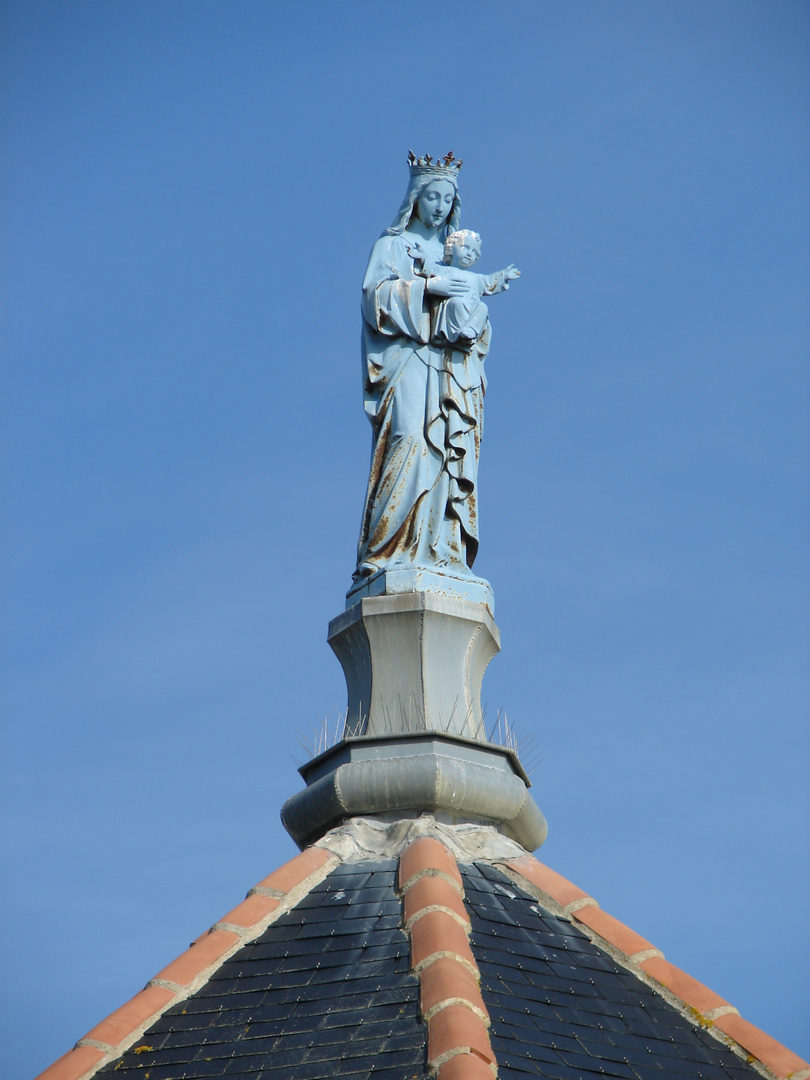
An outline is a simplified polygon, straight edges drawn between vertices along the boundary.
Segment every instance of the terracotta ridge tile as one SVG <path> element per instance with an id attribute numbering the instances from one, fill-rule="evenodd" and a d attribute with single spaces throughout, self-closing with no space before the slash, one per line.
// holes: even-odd
<path id="1" fill-rule="evenodd" d="M 141 1030 L 162 1012 L 168 1004 L 174 1001 L 176 994 L 161 987 L 147 986 L 94 1027 L 84 1036 L 84 1040 L 94 1040 L 115 1047 L 119 1046 L 133 1031 Z"/>
<path id="2" fill-rule="evenodd" d="M 440 1066 L 438 1073 L 438 1080 L 492 1080 L 492 1076 L 497 1076 L 497 1065 L 485 1063 L 478 1055 L 461 1052 L 451 1056 L 445 1063 Z"/>
<path id="3" fill-rule="evenodd" d="M 469 920 L 455 911 L 442 905 L 431 905 L 416 911 L 405 923 L 403 928 L 407 931 L 411 931 L 412 927 L 422 918 L 427 915 L 436 912 L 443 913 L 451 918 L 466 931 L 469 929 Z"/>
<path id="4" fill-rule="evenodd" d="M 474 960 L 471 962 L 469 958 L 447 950 L 438 950 L 411 966 L 414 973 L 420 975 L 427 968 L 439 960 L 446 959 L 452 960 L 464 966 L 476 979 L 480 979 L 480 972 Z"/>
<path id="5" fill-rule="evenodd" d="M 265 878 L 222 921 L 194 940 L 188 948 L 147 983 L 146 987 L 93 1028 L 69 1051 L 40 1074 L 35 1080 L 88 1080 L 103 1066 L 117 1059 L 170 1006 L 184 999 L 199 988 L 221 964 L 248 941 L 257 936 L 283 913 L 293 907 L 342 860 L 326 849 L 309 847 Z"/>
<path id="6" fill-rule="evenodd" d="M 428 1070 L 442 1080 L 485 1080 L 497 1075 L 497 1064 L 488 1034 L 489 1016 L 480 991 L 480 975 L 469 943 L 470 919 L 463 898 L 463 882 L 453 855 L 443 844 L 432 838 L 422 838 L 405 848 L 400 857 L 399 878 L 403 901 L 403 924 L 411 943 L 411 967 L 420 980 L 420 1014 L 427 1027 Z M 457 1059 L 459 1064 L 450 1068 L 447 1063 Z"/>
<path id="7" fill-rule="evenodd" d="M 409 882 L 404 890 L 404 917 L 406 925 L 421 912 L 431 908 L 440 908 L 454 914 L 465 924 L 469 925 L 469 918 L 462 898 L 445 878 L 423 876 L 417 880 Z"/>
<path id="8" fill-rule="evenodd" d="M 464 892 L 463 885 L 458 881 L 443 871 L 433 868 L 427 868 L 419 871 L 413 875 L 406 881 L 404 885 L 400 884 L 399 888 L 400 892 L 405 892 L 411 888 L 417 882 L 426 877 L 431 877 L 440 879 L 447 882 L 460 896 L 464 897 Z"/>
<path id="9" fill-rule="evenodd" d="M 722 997 L 667 960 L 654 957 L 640 962 L 639 967 L 658 982 L 665 986 L 686 1004 L 704 1016 L 707 1012 L 731 1004 Z"/>
<path id="10" fill-rule="evenodd" d="M 423 1018 L 428 1021 L 444 1009 L 450 1006 L 460 1006 L 468 1009 L 478 1017 L 484 1024 L 488 1028 L 492 1024 L 488 1013 L 481 1009 L 466 997 L 450 997 L 439 1002 L 422 1013 Z"/>
<path id="11" fill-rule="evenodd" d="M 399 878 L 400 889 L 409 884 L 414 876 L 425 870 L 442 871 L 463 890 L 463 882 L 454 857 L 444 844 L 432 837 L 423 837 L 414 841 L 405 848 L 400 855 Z"/>
<path id="12" fill-rule="evenodd" d="M 506 860 L 504 864 L 529 881 L 563 908 L 579 900 L 591 900 L 587 893 L 529 854 L 513 859 Z"/>
<path id="13" fill-rule="evenodd" d="M 473 965 L 477 966 L 468 941 L 467 929 L 445 912 L 436 911 L 427 913 L 412 925 L 410 932 L 412 966 L 415 968 L 426 958 L 440 952 L 454 954 L 465 959 Z"/>
<path id="14" fill-rule="evenodd" d="M 763 1031 L 737 1014 L 728 1013 L 717 1018 L 714 1022 L 714 1026 L 763 1064 L 782 1080 L 789 1078 L 796 1080 L 806 1071 L 810 1074 L 810 1064 Z"/>
<path id="15" fill-rule="evenodd" d="M 601 909 L 595 900 L 529 854 L 517 858 L 494 863 L 512 879 L 520 876 L 530 887 L 530 893 L 553 901 L 548 907 L 553 914 L 557 911 L 582 925 L 589 937 L 602 947 L 606 944 L 619 961 L 628 963 L 668 1000 L 690 1018 L 749 1061 L 756 1061 L 781 1080 L 810 1080 L 810 1065 L 782 1044 L 741 1017 L 737 1008 L 700 982 L 665 959 L 663 953 L 618 920 Z"/>
<path id="16" fill-rule="evenodd" d="M 224 916 L 218 923 L 214 924 L 215 928 L 221 927 L 230 929 L 234 927 L 243 930 L 248 929 L 263 921 L 267 916 L 279 906 L 281 898 L 267 896 L 266 894 L 254 894 L 249 896 Z"/>
<path id="17" fill-rule="evenodd" d="M 482 1020 L 468 1009 L 457 1005 L 451 1005 L 439 1013 L 428 1022 L 428 1066 L 435 1071 L 452 1056 L 459 1053 L 474 1053 L 487 1063 L 495 1063 L 495 1058 L 488 1035 L 487 1029 Z"/>
<path id="18" fill-rule="evenodd" d="M 77 1045 L 42 1072 L 35 1080 L 81 1080 L 85 1077 L 92 1075 L 103 1062 L 106 1055 L 103 1051 L 88 1045 Z"/>
<path id="19" fill-rule="evenodd" d="M 489 1015 L 481 994 L 477 975 L 453 957 L 444 957 L 422 970 L 420 981 L 420 1008 L 424 1018 L 428 1019 L 442 1008 L 449 1004 L 464 1004 L 478 1014 L 489 1027 Z"/>
<path id="20" fill-rule="evenodd" d="M 220 965 L 216 961 L 222 961 L 232 950 L 235 945 L 241 944 L 240 936 L 230 931 L 213 929 L 194 945 L 181 954 L 154 976 L 154 980 L 176 983 L 185 989 L 190 987 L 201 976 L 210 969 Z"/>
<path id="21" fill-rule="evenodd" d="M 597 906 L 583 907 L 572 913 L 577 922 L 585 924 L 603 939 L 627 956 L 631 957 L 644 953 L 646 960 L 656 958 L 663 959 L 663 954 L 650 942 L 611 915 Z"/>

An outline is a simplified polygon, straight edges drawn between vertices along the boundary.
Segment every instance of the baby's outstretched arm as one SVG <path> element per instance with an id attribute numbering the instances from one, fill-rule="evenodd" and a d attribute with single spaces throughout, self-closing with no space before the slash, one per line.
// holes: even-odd
<path id="1" fill-rule="evenodd" d="M 508 267 L 493 274 L 486 277 L 486 283 L 485 294 L 493 294 L 508 290 L 510 282 L 521 276 L 521 272 L 514 264 L 510 264 Z"/>

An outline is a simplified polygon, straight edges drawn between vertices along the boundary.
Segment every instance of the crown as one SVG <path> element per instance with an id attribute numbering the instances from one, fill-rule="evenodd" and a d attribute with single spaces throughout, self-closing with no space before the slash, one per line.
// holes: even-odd
<path id="1" fill-rule="evenodd" d="M 443 158 L 437 158 L 435 163 L 430 154 L 418 158 L 409 150 L 408 161 L 411 175 L 424 174 L 434 175 L 438 178 L 449 177 L 456 178 L 463 163 L 462 159 L 456 159 L 451 151 Z"/>

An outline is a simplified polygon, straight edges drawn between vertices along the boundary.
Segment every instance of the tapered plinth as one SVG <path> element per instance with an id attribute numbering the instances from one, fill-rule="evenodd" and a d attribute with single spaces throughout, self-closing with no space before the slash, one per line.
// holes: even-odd
<path id="1" fill-rule="evenodd" d="M 328 639 L 343 668 L 348 688 L 348 705 L 345 731 L 347 736 L 368 735 L 376 736 L 431 731 L 449 733 L 486 741 L 480 698 L 482 679 L 488 663 L 500 648 L 500 635 L 487 606 L 430 592 L 412 592 L 361 599 L 330 623 Z"/>
<path id="2" fill-rule="evenodd" d="M 329 624 L 329 641 L 343 667 L 349 693 L 344 739 L 299 769 L 308 787 L 285 802 L 281 820 L 300 847 L 313 842 L 330 829 L 353 817 L 407 818 L 427 813 L 449 823 L 476 822 L 492 825 L 530 851 L 543 844 L 547 831 L 546 821 L 528 791 L 530 784 L 513 748 L 488 743 L 479 699 L 485 667 L 500 648 L 499 634 L 487 605 L 430 592 L 414 592 L 362 598 Z"/>

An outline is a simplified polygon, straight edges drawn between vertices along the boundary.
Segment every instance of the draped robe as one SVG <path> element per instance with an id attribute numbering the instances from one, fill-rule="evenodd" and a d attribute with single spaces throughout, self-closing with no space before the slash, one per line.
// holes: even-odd
<path id="1" fill-rule="evenodd" d="M 477 477 L 485 385 L 483 362 L 489 346 L 489 323 L 470 351 L 435 340 L 437 303 L 426 294 L 426 278 L 417 274 L 403 234 L 382 236 L 372 250 L 363 285 L 362 309 L 363 319 L 362 347 L 365 409 L 373 430 L 370 474 L 359 543 L 357 578 L 392 565 L 430 568 L 469 575 L 478 548 Z"/>

